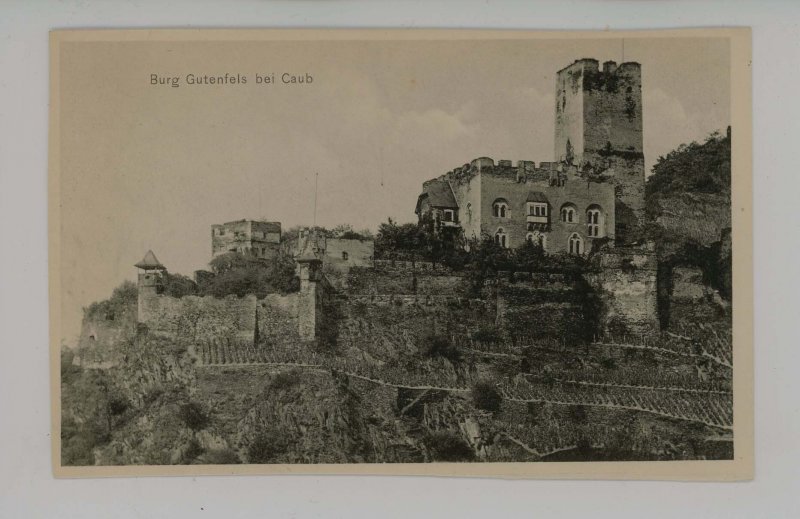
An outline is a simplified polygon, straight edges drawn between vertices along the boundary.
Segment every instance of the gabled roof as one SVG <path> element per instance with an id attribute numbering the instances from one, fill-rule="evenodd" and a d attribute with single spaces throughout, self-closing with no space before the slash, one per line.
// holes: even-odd
<path id="1" fill-rule="evenodd" d="M 156 257 L 152 250 L 148 250 L 143 259 L 139 262 L 134 265 L 135 267 L 146 270 L 167 270 L 160 262 Z"/>
<path id="2" fill-rule="evenodd" d="M 544 193 L 540 191 L 531 191 L 528 195 L 526 202 L 549 203 L 549 201 Z"/>
<path id="3" fill-rule="evenodd" d="M 430 207 L 453 209 L 458 209 L 458 205 L 449 182 L 439 180 L 435 180 L 426 183 L 418 200 L 417 211 L 419 211 L 419 204 L 423 197 L 427 197 Z"/>

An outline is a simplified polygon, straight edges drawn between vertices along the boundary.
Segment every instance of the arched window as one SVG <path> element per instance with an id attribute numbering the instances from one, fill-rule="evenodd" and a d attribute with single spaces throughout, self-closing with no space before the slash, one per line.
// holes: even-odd
<path id="1" fill-rule="evenodd" d="M 587 226 L 587 235 L 590 237 L 601 237 L 605 235 L 604 228 L 604 216 L 601 208 L 597 205 L 590 205 L 586 212 Z"/>
<path id="2" fill-rule="evenodd" d="M 529 243 L 536 244 L 544 250 L 546 249 L 546 236 L 538 231 L 528 232 L 526 236 L 526 241 Z"/>
<path id="3" fill-rule="evenodd" d="M 569 254 L 579 255 L 583 254 L 583 242 L 581 237 L 577 233 L 573 233 L 569 238 L 568 243 L 568 248 Z"/>
<path id="4" fill-rule="evenodd" d="M 502 198 L 498 198 L 500 199 L 495 200 L 493 204 L 493 216 L 501 218 L 504 218 L 508 216 L 508 204 L 506 200 Z"/>
<path id="5" fill-rule="evenodd" d="M 503 228 L 498 228 L 498 229 L 495 235 L 495 240 L 496 244 L 504 248 L 508 248 L 508 239 L 506 234 Z"/>
<path id="6" fill-rule="evenodd" d="M 568 203 L 562 205 L 560 212 L 561 221 L 567 223 L 577 223 L 578 221 L 577 214 L 578 216 L 577 209 L 574 204 Z"/>
<path id="7" fill-rule="evenodd" d="M 466 207 L 467 223 L 470 224 L 472 223 L 472 207 L 471 203 L 468 203 Z"/>

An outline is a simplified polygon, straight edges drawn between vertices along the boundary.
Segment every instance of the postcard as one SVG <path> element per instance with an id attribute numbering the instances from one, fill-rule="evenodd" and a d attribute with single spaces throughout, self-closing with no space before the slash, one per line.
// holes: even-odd
<path id="1" fill-rule="evenodd" d="M 753 475 L 751 127 L 750 30 L 741 29 L 648 31 L 338 30 L 64 30 L 51 32 L 50 209 L 51 364 L 54 474 L 59 477 L 236 474 L 389 474 L 547 478 L 741 480 Z"/>

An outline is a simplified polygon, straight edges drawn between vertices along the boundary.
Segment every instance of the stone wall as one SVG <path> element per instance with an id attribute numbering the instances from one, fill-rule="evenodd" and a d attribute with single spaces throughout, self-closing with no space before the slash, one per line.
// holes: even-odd
<path id="1" fill-rule="evenodd" d="M 351 270 L 346 280 L 346 289 L 347 293 L 368 294 L 464 295 L 466 288 L 464 278 L 446 268 L 432 268 L 428 270 L 418 270 L 412 267 L 410 262 L 395 262 L 396 268 L 390 268 L 385 265 L 375 269 L 356 268 Z"/>
<path id="2" fill-rule="evenodd" d="M 109 368 L 117 365 L 121 360 L 121 355 L 118 347 L 122 342 L 131 338 L 135 335 L 136 325 L 136 306 L 131 306 L 111 312 L 102 310 L 94 312 L 85 311 L 79 336 L 76 354 L 73 358 L 73 364 L 88 368 Z"/>
<path id="3" fill-rule="evenodd" d="M 258 343 L 275 344 L 289 342 L 295 342 L 299 340 L 298 317 L 298 308 L 299 294 L 294 293 L 286 295 L 270 294 L 263 299 L 258 300 L 257 309 Z"/>
<path id="4" fill-rule="evenodd" d="M 325 249 L 323 257 L 323 265 L 330 265 L 337 269 L 344 270 L 354 267 L 372 266 L 374 254 L 374 240 L 368 239 L 363 240 L 355 239 L 329 238 L 325 240 Z"/>
<path id="5" fill-rule="evenodd" d="M 537 228 L 545 237 L 545 250 L 549 253 L 568 253 L 568 238 L 574 233 L 578 234 L 584 242 L 584 251 L 590 251 L 595 238 L 589 238 L 586 213 L 590 206 L 599 208 L 603 217 L 601 237 L 609 238 L 613 243 L 615 234 L 614 187 L 607 183 L 590 182 L 573 177 L 566 181 L 563 186 L 551 186 L 548 181 L 532 181 L 518 182 L 515 176 L 503 174 L 485 173 L 482 180 L 481 218 L 483 231 L 492 237 L 501 227 L 506 234 L 509 247 L 514 248 L 524 244 L 527 236 L 527 198 L 531 192 L 542 192 L 549 202 L 548 213 L 548 224 L 537 224 Z M 508 202 L 509 210 L 504 218 L 494 216 L 492 210 L 494 201 L 501 198 Z M 576 216 L 573 222 L 561 222 L 560 209 L 567 204 L 575 206 Z"/>
<path id="6" fill-rule="evenodd" d="M 219 337 L 241 338 L 253 340 L 254 336 L 257 301 L 256 297 L 252 295 L 241 298 L 230 296 L 223 298 L 188 296 L 180 298 L 159 295 L 154 297 L 140 298 L 139 321 L 145 324 L 152 332 L 170 335 L 178 339 L 194 343 Z"/>
<path id="7" fill-rule="evenodd" d="M 554 339 L 569 343 L 581 343 L 591 338 L 595 327 L 592 312 L 592 293 L 584 288 L 580 277 L 576 275 L 557 273 L 539 273 L 531 280 L 508 282 L 506 277 L 499 278 L 496 284 L 497 312 L 496 323 L 512 341 Z"/>
<path id="8" fill-rule="evenodd" d="M 594 259 L 595 271 L 585 274 L 585 278 L 601 298 L 603 303 L 600 318 L 601 330 L 613 335 L 632 334 L 646 334 L 659 331 L 657 285 L 658 264 L 655 252 L 646 248 L 638 249 L 626 248 L 600 253 Z"/>
<path id="9" fill-rule="evenodd" d="M 281 232 L 280 223 L 249 220 L 241 220 L 220 224 L 211 225 L 212 256 L 216 256 L 230 252 L 250 253 L 260 258 L 272 258 L 280 249 Z"/>

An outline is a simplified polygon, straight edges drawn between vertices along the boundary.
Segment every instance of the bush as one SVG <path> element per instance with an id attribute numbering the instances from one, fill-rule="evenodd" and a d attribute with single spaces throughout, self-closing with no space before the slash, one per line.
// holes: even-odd
<path id="1" fill-rule="evenodd" d="M 617 369 L 617 363 L 615 359 L 613 358 L 605 358 L 601 359 L 600 364 L 604 369 L 611 370 Z"/>
<path id="2" fill-rule="evenodd" d="M 500 410 L 502 405 L 502 396 L 496 388 L 494 384 L 490 382 L 479 382 L 472 388 L 472 396 L 474 405 L 480 409 L 492 412 L 496 412 Z"/>
<path id="3" fill-rule="evenodd" d="M 274 376 L 269 385 L 270 389 L 277 390 L 288 389 L 300 383 L 300 373 L 296 370 L 287 371 L 281 372 Z"/>
<path id="4" fill-rule="evenodd" d="M 472 334 L 472 339 L 479 342 L 486 344 L 495 344 L 499 342 L 501 338 L 500 332 L 498 331 L 497 327 L 493 326 L 483 326 Z"/>
<path id="5" fill-rule="evenodd" d="M 183 453 L 181 461 L 181 464 L 192 464 L 198 461 L 198 458 L 203 454 L 204 450 L 200 444 L 196 439 L 192 438 L 188 443 L 186 448 Z"/>
<path id="6" fill-rule="evenodd" d="M 165 295 L 178 298 L 189 295 L 193 295 L 197 294 L 198 290 L 197 284 L 193 280 L 186 276 L 178 274 L 171 274 L 165 271 L 162 276 L 163 292 Z"/>
<path id="7" fill-rule="evenodd" d="M 569 416 L 572 422 L 576 424 L 583 424 L 587 422 L 587 413 L 586 408 L 582 405 L 575 405 L 569 407 Z"/>
<path id="8" fill-rule="evenodd" d="M 289 447 L 289 442 L 284 433 L 274 428 L 259 434 L 248 447 L 247 458 L 249 463 L 260 464 L 275 463 L 281 455 L 285 454 Z"/>
<path id="9" fill-rule="evenodd" d="M 111 415 L 116 416 L 123 414 L 129 407 L 129 401 L 124 397 L 120 395 L 114 395 L 109 398 L 108 407 L 109 412 Z"/>
<path id="10" fill-rule="evenodd" d="M 210 421 L 207 414 L 200 404 L 192 402 L 190 402 L 181 406 L 179 416 L 186 426 L 193 430 L 200 430 L 206 427 Z"/>
<path id="11" fill-rule="evenodd" d="M 295 263 L 289 254 L 279 254 L 270 261 L 257 258 L 250 254 L 232 252 L 215 257 L 210 263 L 211 272 L 198 277 L 198 295 L 211 295 L 217 297 L 224 297 L 230 295 L 241 297 L 252 293 L 261 299 L 271 293 L 286 293 L 298 291 L 300 283 L 295 271 Z"/>
<path id="12" fill-rule="evenodd" d="M 474 451 L 462 437 L 456 433 L 451 431 L 437 431 L 428 434 L 425 440 L 425 444 L 429 451 L 434 461 L 455 462 L 472 461 L 475 457 Z"/>
<path id="13" fill-rule="evenodd" d="M 446 336 L 438 335 L 431 335 L 424 338 L 422 352 L 423 356 L 430 358 L 444 358 L 454 363 L 461 361 L 461 352 L 451 342 Z"/>

